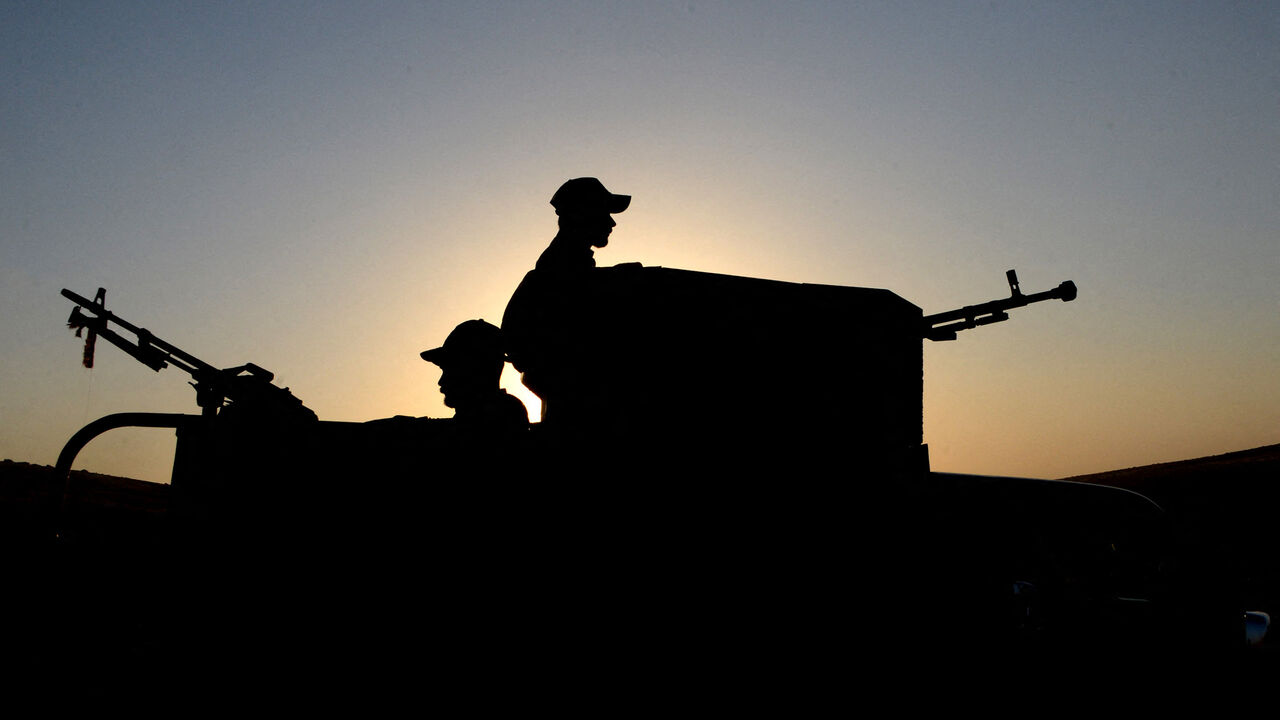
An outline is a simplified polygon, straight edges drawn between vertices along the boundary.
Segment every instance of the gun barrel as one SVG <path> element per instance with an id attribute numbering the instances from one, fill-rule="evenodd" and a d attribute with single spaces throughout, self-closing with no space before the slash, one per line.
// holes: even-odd
<path id="1" fill-rule="evenodd" d="M 191 374 L 217 372 L 217 368 L 171 344 L 151 334 L 148 330 L 136 326 L 111 312 L 101 305 L 67 289 L 62 289 L 61 294 L 95 316 L 90 329 L 114 344 L 144 364 L 158 371 L 168 362 Z M 138 340 L 135 345 L 109 329 L 108 323 L 113 323 L 136 336 Z M 148 349 L 162 352 L 166 357 L 160 358 Z"/>
<path id="2" fill-rule="evenodd" d="M 930 315 L 923 317 L 924 336 L 934 340 L 953 339 L 956 331 L 1007 320 L 1007 311 L 1034 303 L 1058 298 L 1066 302 L 1073 301 L 1077 296 L 1077 289 L 1073 281 L 1063 281 L 1057 288 L 1024 296 L 1017 290 L 1015 282 L 1010 282 L 1015 294 L 1008 298 L 1000 299 Z M 954 323 L 943 327 L 943 323 Z"/>

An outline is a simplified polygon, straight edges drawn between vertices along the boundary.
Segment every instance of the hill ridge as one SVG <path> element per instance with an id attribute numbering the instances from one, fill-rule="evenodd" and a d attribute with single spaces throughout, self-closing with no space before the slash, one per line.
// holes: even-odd
<path id="1" fill-rule="evenodd" d="M 1108 479 L 1116 479 L 1131 476 L 1150 476 L 1169 475 L 1204 469 L 1215 464 L 1227 464 L 1231 465 L 1272 462 L 1280 464 L 1280 444 L 1273 444 L 1242 450 L 1195 458 L 1157 463 L 1060 478 L 1063 480 L 1081 482 L 1103 482 Z"/>

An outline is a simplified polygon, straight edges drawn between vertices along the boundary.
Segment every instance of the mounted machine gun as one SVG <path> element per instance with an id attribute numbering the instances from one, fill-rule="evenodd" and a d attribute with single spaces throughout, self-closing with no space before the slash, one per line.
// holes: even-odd
<path id="1" fill-rule="evenodd" d="M 255 411 L 268 411 L 271 416 L 297 420 L 315 420 L 316 416 L 285 388 L 272 385 L 273 373 L 251 363 L 225 369 L 220 369 L 138 327 L 105 309 L 105 289 L 100 287 L 92 301 L 64 288 L 60 294 L 76 303 L 67 323 L 79 338 L 84 330 L 88 331 L 84 349 L 83 366 L 93 368 L 96 338 L 100 336 L 156 372 L 170 365 L 187 372 L 192 378 L 197 397 L 196 401 L 204 416 L 211 417 L 238 404 L 253 407 Z M 112 324 L 135 336 L 135 340 L 129 340 L 110 328 Z"/>
<path id="2" fill-rule="evenodd" d="M 61 295 L 76 303 L 67 322 L 79 338 L 87 329 L 82 364 L 92 369 L 97 337 L 103 338 L 156 372 L 171 365 L 190 374 L 201 414 L 130 412 L 107 415 L 83 427 L 62 447 L 55 470 L 65 483 L 61 525 L 66 526 L 78 493 L 72 482 L 71 468 L 79 451 L 93 439 L 110 430 L 128 427 L 172 428 L 179 437 L 171 483 L 185 493 L 216 484 L 213 478 L 237 478 L 250 484 L 279 471 L 291 460 L 287 452 L 320 425 L 316 415 L 287 389 L 273 385 L 274 374 L 251 363 L 222 370 L 105 309 L 105 289 L 99 287 L 93 301 L 64 288 Z M 133 340 L 120 333 L 133 334 Z"/>
<path id="3" fill-rule="evenodd" d="M 955 340 L 957 332 L 1010 319 L 1007 310 L 1046 300 L 1059 299 L 1069 303 L 1077 297 L 1076 285 L 1070 280 L 1063 282 L 1055 289 L 1025 296 L 1020 290 L 1016 270 L 1010 269 L 1005 273 L 1012 293 L 1009 297 L 923 317 L 923 336 L 934 341 Z"/>

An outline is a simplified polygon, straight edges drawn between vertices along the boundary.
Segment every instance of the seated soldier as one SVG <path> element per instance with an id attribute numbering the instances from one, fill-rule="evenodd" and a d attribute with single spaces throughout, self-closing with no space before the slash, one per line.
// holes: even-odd
<path id="1" fill-rule="evenodd" d="M 481 320 L 469 320 L 455 327 L 441 347 L 421 352 L 421 357 L 440 366 L 442 373 L 438 383 L 446 405 L 456 411 L 452 419 L 397 415 L 393 417 L 368 421 L 363 425 L 369 430 L 365 436 L 373 450 L 394 454 L 421 450 L 425 441 L 441 452 L 460 441 L 470 444 L 519 440 L 529 429 L 528 414 L 522 402 L 501 388 L 499 382 L 505 362 L 499 328 Z"/>
<path id="2" fill-rule="evenodd" d="M 523 403 L 500 387 L 499 383 L 505 360 L 499 328 L 482 320 L 469 320 L 458 325 L 450 334 L 441 347 L 421 352 L 422 358 L 439 366 L 442 371 L 439 384 L 445 405 L 455 410 L 454 420 L 459 434 L 498 437 L 521 433 L 528 429 L 528 415 Z"/>

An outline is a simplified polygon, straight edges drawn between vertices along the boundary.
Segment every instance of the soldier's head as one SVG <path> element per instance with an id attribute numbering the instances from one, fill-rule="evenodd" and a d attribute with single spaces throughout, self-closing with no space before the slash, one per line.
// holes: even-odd
<path id="1" fill-rule="evenodd" d="M 499 328 L 479 319 L 460 323 L 448 336 L 441 347 L 420 353 L 422 358 L 439 366 L 442 370 L 439 385 L 445 405 L 456 410 L 483 399 L 498 390 L 505 359 Z"/>
<path id="2" fill-rule="evenodd" d="M 606 247 L 611 229 L 616 225 L 610 214 L 623 212 L 629 205 L 631 196 L 610 193 L 599 180 L 592 176 L 567 180 L 556 192 L 550 201 L 557 213 L 562 234 L 568 234 L 593 247 Z"/>

